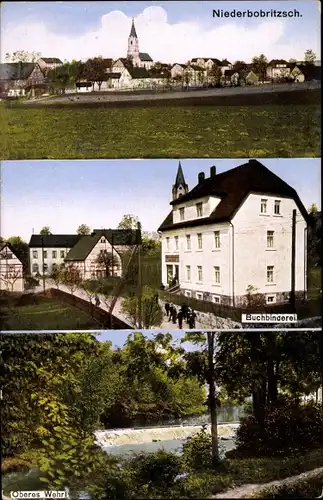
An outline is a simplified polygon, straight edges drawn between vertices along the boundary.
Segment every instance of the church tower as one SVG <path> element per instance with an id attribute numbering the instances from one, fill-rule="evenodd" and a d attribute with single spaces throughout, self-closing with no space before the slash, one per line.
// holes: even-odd
<path id="1" fill-rule="evenodd" d="M 128 46 L 127 57 L 132 59 L 135 60 L 139 58 L 139 39 L 138 39 L 134 23 L 134 18 L 132 18 L 132 24 L 130 34 L 128 40 Z"/>
<path id="2" fill-rule="evenodd" d="M 188 185 L 186 184 L 181 164 L 181 162 L 179 162 L 176 178 L 175 183 L 173 186 L 172 190 L 172 194 L 173 200 L 177 199 L 184 195 L 188 193 L 189 189 L 188 190 Z"/>

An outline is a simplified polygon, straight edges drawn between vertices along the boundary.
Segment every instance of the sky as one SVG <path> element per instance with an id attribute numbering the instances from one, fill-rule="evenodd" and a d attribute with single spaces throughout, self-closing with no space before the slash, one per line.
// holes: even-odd
<path id="1" fill-rule="evenodd" d="M 58 57 L 64 60 L 85 60 L 91 57 L 99 56 L 115 58 L 126 56 L 127 44 L 132 18 L 134 16 L 139 42 L 140 51 L 149 53 L 153 60 L 170 63 L 185 62 L 194 57 L 213 57 L 222 59 L 251 61 L 253 56 L 263 53 L 269 58 L 303 59 L 305 50 L 312 49 L 320 60 L 320 4 L 317 0 L 260 1 L 240 1 L 234 2 L 200 1 L 163 1 L 118 2 L 114 1 L 62 2 L 2 2 L 1 11 L 1 58 L 3 62 L 5 54 L 20 50 L 40 52 L 43 57 Z M 232 12 L 236 10 L 248 11 L 254 16 L 255 11 L 292 11 L 297 10 L 299 17 L 235 17 L 223 18 L 213 17 L 213 9 Z"/>
<path id="2" fill-rule="evenodd" d="M 49 226 L 53 234 L 75 234 L 79 225 L 86 224 L 92 229 L 116 228 L 125 213 L 138 216 L 144 231 L 155 232 L 169 213 L 172 187 L 175 181 L 179 160 L 74 160 L 4 161 L 1 165 L 1 205 L 0 232 L 2 237 L 21 236 L 27 243 L 33 233 L 37 234 L 43 226 Z M 314 203 L 321 209 L 321 159 L 259 159 L 260 162 L 293 187 L 298 193 L 306 209 Z M 238 166 L 248 161 L 244 159 L 185 159 L 181 162 L 187 184 L 191 190 L 197 183 L 198 173 L 204 171 L 208 178 L 211 166 L 215 165 L 218 173 Z"/>

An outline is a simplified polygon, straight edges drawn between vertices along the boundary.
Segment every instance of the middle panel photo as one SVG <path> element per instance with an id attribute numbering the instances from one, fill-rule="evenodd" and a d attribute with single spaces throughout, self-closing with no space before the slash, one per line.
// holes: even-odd
<path id="1" fill-rule="evenodd" d="M 312 328 L 321 326 L 321 260 L 318 230 L 320 220 L 320 160 L 316 159 L 219 159 L 171 160 L 10 161 L 2 163 L 2 201 L 0 269 L 1 328 L 5 331 L 46 330 L 157 329 L 161 330 L 259 328 Z"/>

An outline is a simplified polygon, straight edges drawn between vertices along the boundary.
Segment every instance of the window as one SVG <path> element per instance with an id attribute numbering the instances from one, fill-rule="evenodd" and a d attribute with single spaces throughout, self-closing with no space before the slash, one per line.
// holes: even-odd
<path id="1" fill-rule="evenodd" d="M 33 259 L 38 259 L 38 251 L 34 250 L 33 251 Z"/>
<path id="2" fill-rule="evenodd" d="M 170 238 L 168 237 L 166 237 L 166 249 L 169 250 L 170 244 Z"/>
<path id="3" fill-rule="evenodd" d="M 43 252 L 43 258 L 46 259 L 47 259 L 47 252 L 45 249 Z"/>
<path id="4" fill-rule="evenodd" d="M 52 258 L 55 259 L 57 258 L 57 251 L 52 251 Z"/>
<path id="5" fill-rule="evenodd" d="M 261 199 L 261 213 L 267 213 L 267 199 Z"/>
<path id="6" fill-rule="evenodd" d="M 185 292 L 185 296 L 187 297 L 191 297 L 191 291 L 187 290 Z"/>
<path id="7" fill-rule="evenodd" d="M 60 256 L 61 258 L 65 258 L 65 251 L 63 250 L 60 251 Z"/>
<path id="8" fill-rule="evenodd" d="M 273 248 L 274 246 L 274 231 L 267 231 L 267 248 Z"/>
<path id="9" fill-rule="evenodd" d="M 186 242 L 187 250 L 191 250 L 191 237 L 192 236 L 188 235 L 186 237 Z"/>
<path id="10" fill-rule="evenodd" d="M 220 231 L 215 231 L 214 234 L 214 241 L 215 247 L 216 249 L 220 248 Z"/>
<path id="11" fill-rule="evenodd" d="M 197 292 L 196 294 L 196 298 L 199 300 L 203 300 L 203 293 Z"/>
<path id="12" fill-rule="evenodd" d="M 267 266 L 267 283 L 273 283 L 274 281 L 274 266 Z"/>
<path id="13" fill-rule="evenodd" d="M 278 200 L 275 200 L 274 205 L 274 214 L 276 215 L 280 215 L 280 203 L 282 203 Z"/>
<path id="14" fill-rule="evenodd" d="M 220 297 L 218 296 L 213 296 L 213 302 L 216 303 L 220 303 Z"/>
<path id="15" fill-rule="evenodd" d="M 39 272 L 39 268 L 38 263 L 37 265 L 36 263 L 32 265 L 32 271 L 33 273 L 37 273 Z"/>
<path id="16" fill-rule="evenodd" d="M 198 282 L 202 282 L 203 279 L 203 275 L 202 266 L 197 266 L 198 278 Z"/>
<path id="17" fill-rule="evenodd" d="M 101 238 L 101 243 L 105 243 L 105 238 L 103 238 L 105 237 Z"/>
<path id="18" fill-rule="evenodd" d="M 200 233 L 198 234 L 197 235 L 198 249 L 202 249 L 202 233 Z"/>
<path id="19" fill-rule="evenodd" d="M 219 284 L 220 282 L 220 268 L 219 266 L 215 266 L 214 269 L 214 280 L 216 284 Z"/>
<path id="20" fill-rule="evenodd" d="M 43 268 L 44 273 L 48 271 L 48 266 L 49 265 L 45 264 L 44 263 Z"/>
<path id="21" fill-rule="evenodd" d="M 203 215 L 203 204 L 201 203 L 197 203 L 196 206 L 197 217 L 202 217 Z"/>
<path id="22" fill-rule="evenodd" d="M 179 237 L 177 236 L 175 236 L 175 249 L 178 250 L 179 246 Z"/>
<path id="23" fill-rule="evenodd" d="M 273 295 L 271 296 L 267 296 L 267 303 L 275 303 L 275 296 Z"/>
<path id="24" fill-rule="evenodd" d="M 191 266 L 186 266 L 186 273 L 187 281 L 191 281 Z"/>
<path id="25" fill-rule="evenodd" d="M 185 215 L 185 208 L 180 208 L 179 211 L 180 217 L 180 221 L 184 221 Z"/>

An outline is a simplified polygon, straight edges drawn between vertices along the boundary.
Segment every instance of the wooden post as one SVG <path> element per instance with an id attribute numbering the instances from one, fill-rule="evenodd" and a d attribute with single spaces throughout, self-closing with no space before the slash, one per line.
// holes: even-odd
<path id="1" fill-rule="evenodd" d="M 292 308 L 292 312 L 295 312 L 296 305 L 295 302 L 295 273 L 296 269 L 295 268 L 296 246 L 296 209 L 294 209 L 292 215 L 292 236 L 291 269 L 291 291 L 290 300 Z"/>
<path id="2" fill-rule="evenodd" d="M 216 400 L 215 379 L 214 368 L 215 370 L 214 361 L 214 348 L 215 332 L 207 332 L 208 356 L 208 367 L 209 375 L 208 373 L 209 396 L 209 407 L 211 422 L 211 428 L 212 450 L 212 459 L 213 465 L 216 465 L 219 461 L 218 436 L 217 431 L 217 417 Z"/>

